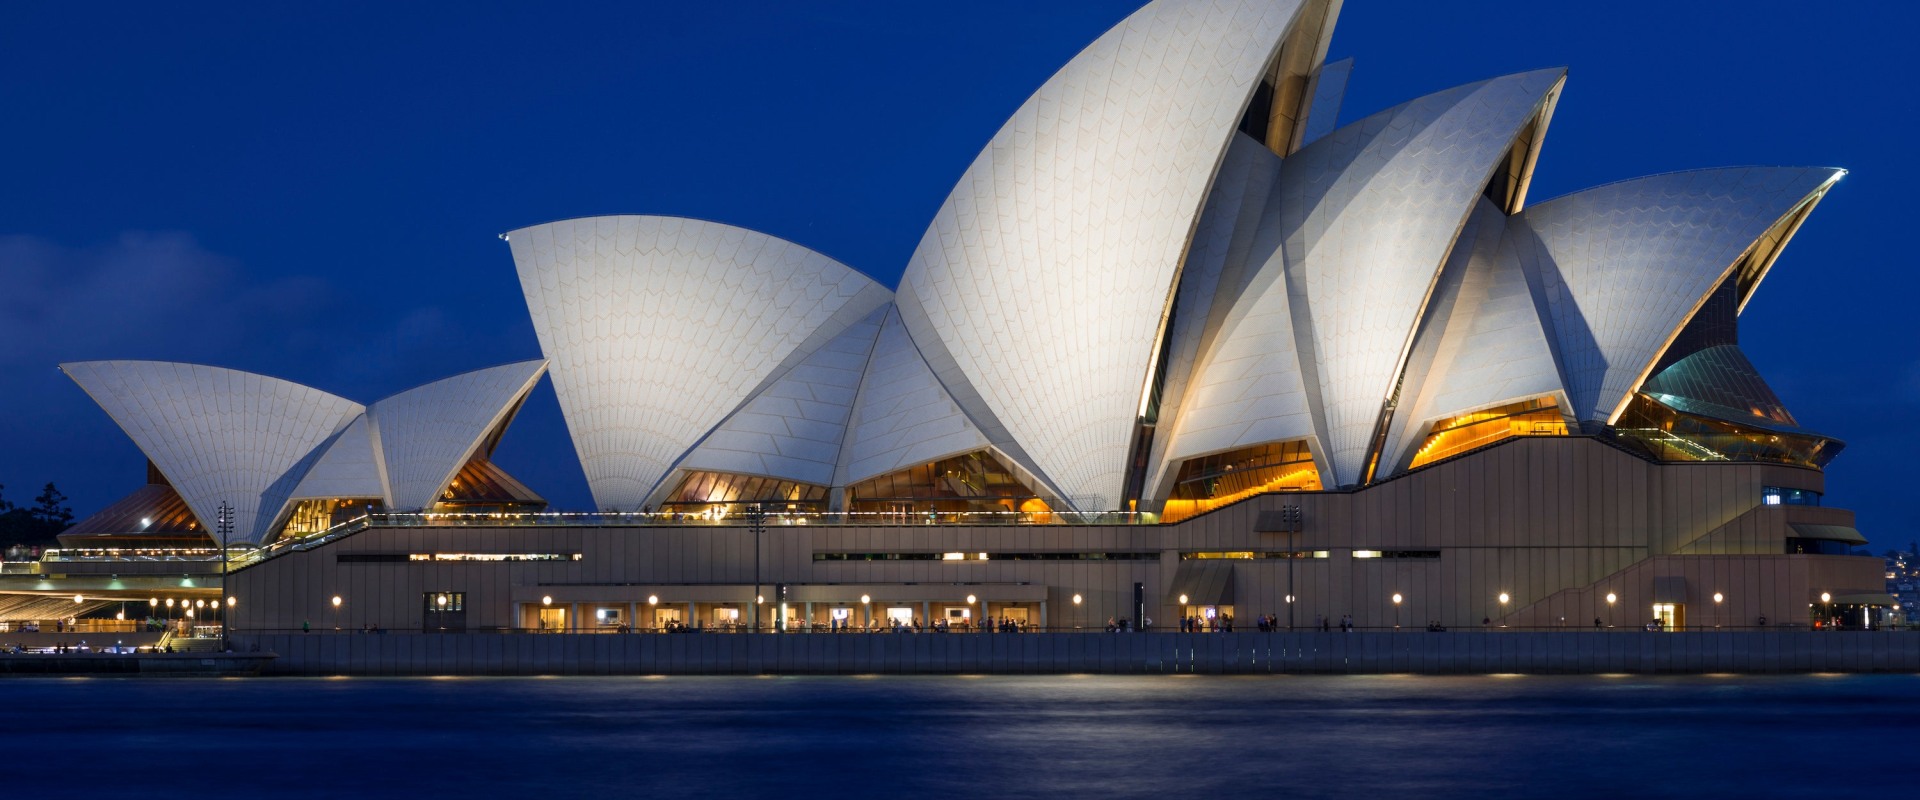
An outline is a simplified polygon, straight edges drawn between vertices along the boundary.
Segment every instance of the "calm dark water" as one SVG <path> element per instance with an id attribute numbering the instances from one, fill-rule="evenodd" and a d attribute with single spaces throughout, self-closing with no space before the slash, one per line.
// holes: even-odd
<path id="1" fill-rule="evenodd" d="M 782 797 L 1027 796 L 1096 797 L 1567 797 L 1884 796 L 1920 782 L 1906 765 L 1920 713 L 1920 676 L 1689 677 L 1020 677 L 135 680 L 131 679 L 0 679 L 0 737 L 16 789 L 40 796 L 207 797 L 222 784 L 283 796 Z"/>

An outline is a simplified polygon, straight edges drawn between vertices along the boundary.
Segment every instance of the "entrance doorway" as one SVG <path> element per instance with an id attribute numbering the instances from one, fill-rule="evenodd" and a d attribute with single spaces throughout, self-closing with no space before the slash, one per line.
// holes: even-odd
<path id="1" fill-rule="evenodd" d="M 539 629 L 545 631 L 563 631 L 567 629 L 567 608 L 544 607 L 539 609 L 538 618 Z"/>
<path id="2" fill-rule="evenodd" d="M 681 608 L 663 608 L 655 607 L 654 612 L 653 628 L 662 630 L 672 627 L 677 627 L 683 621 Z"/>
<path id="3" fill-rule="evenodd" d="M 1656 629 L 1668 631 L 1677 631 L 1683 629 L 1685 622 L 1685 604 L 1665 603 L 1655 603 L 1653 607 L 1654 622 Z"/>

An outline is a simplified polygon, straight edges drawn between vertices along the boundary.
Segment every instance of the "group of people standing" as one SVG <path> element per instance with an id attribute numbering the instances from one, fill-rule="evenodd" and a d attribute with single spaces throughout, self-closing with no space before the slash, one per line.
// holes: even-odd
<path id="1" fill-rule="evenodd" d="M 1192 616 L 1182 617 L 1180 621 L 1180 632 L 1184 633 L 1213 632 L 1232 632 L 1234 624 L 1233 614 L 1227 613 L 1221 613 L 1210 617 Z M 1266 618 L 1262 616 L 1263 624 Z"/>

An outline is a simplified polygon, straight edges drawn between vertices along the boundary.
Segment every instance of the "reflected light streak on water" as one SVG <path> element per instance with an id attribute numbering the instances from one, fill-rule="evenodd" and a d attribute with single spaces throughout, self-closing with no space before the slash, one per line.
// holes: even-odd
<path id="1" fill-rule="evenodd" d="M 1295 797 L 1552 796 L 1556 797 L 1683 796 L 1860 794 L 1906 786 L 1894 764 L 1907 752 L 1920 706 L 1920 680 L 1912 676 L 1759 677 L 1533 676 L 1399 677 L 1046 677 L 714 678 L 98 680 L 11 679 L 0 682 L 12 720 L 0 735 L 8 753 L 38 776 L 76 776 L 104 787 L 139 784 L 141 797 L 205 797 L 211 782 L 154 780 L 155 768 L 175 763 L 220 784 L 296 797 L 373 796 L 760 796 L 805 797 L 1065 795 L 1191 797 L 1223 792 Z"/>

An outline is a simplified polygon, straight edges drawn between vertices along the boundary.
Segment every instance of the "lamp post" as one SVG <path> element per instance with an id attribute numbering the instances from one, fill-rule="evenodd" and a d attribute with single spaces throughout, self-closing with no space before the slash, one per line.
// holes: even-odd
<path id="1" fill-rule="evenodd" d="M 231 629 L 234 624 L 237 608 L 237 597 L 227 596 L 226 603 L 228 609 L 223 627 L 223 650 L 232 650 L 230 635 Z"/>
<path id="2" fill-rule="evenodd" d="M 1401 627 L 1400 622 L 1400 608 L 1404 597 L 1399 593 L 1394 593 L 1391 598 L 1395 611 L 1395 629 L 1397 630 Z"/>
<path id="3" fill-rule="evenodd" d="M 863 614 L 865 618 L 867 630 L 871 631 L 873 619 L 870 606 L 871 600 L 870 595 L 864 594 L 860 597 L 860 601 L 863 607 Z"/>
<path id="4" fill-rule="evenodd" d="M 1824 620 L 1830 621 L 1832 617 L 1832 610 L 1831 606 L 1832 596 L 1829 592 L 1823 592 L 1820 596 L 1821 602 L 1823 606 L 1822 613 Z"/>
<path id="5" fill-rule="evenodd" d="M 1084 620 L 1083 619 L 1081 606 L 1083 601 L 1082 595 L 1076 592 L 1071 599 L 1075 612 L 1076 629 L 1083 627 Z"/>
<path id="6" fill-rule="evenodd" d="M 761 572 L 761 551 L 762 541 L 765 530 L 765 513 L 760 503 L 754 503 L 747 506 L 746 515 L 750 531 L 754 538 L 755 549 L 754 566 L 754 592 L 756 599 L 753 611 L 752 630 L 758 633 L 760 628 L 760 606 L 762 601 L 761 588 L 762 579 Z"/>
<path id="7" fill-rule="evenodd" d="M 334 629 L 337 633 L 340 629 L 340 620 L 339 615 L 341 606 L 343 601 L 341 596 L 335 595 L 331 597 L 331 603 Z"/>
<path id="8" fill-rule="evenodd" d="M 1609 591 L 1605 598 L 1608 608 L 1608 619 L 1607 621 L 1609 629 L 1614 626 L 1614 615 L 1613 608 L 1617 600 L 1617 595 Z"/>
<path id="9" fill-rule="evenodd" d="M 1296 594 L 1297 561 L 1299 556 L 1299 534 L 1302 530 L 1302 509 L 1296 505 L 1289 504 L 1282 507 L 1283 520 L 1290 534 L 1288 558 L 1289 576 L 1287 595 L 1287 600 L 1289 615 L 1289 631 L 1293 630 L 1296 622 L 1294 598 Z"/>
<path id="10" fill-rule="evenodd" d="M 1505 618 L 1508 613 L 1508 608 L 1511 598 L 1509 593 L 1503 591 L 1498 594 L 1497 598 L 1499 605 L 1499 609 L 1503 619 L 1501 627 L 1506 627 Z"/>

